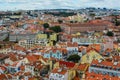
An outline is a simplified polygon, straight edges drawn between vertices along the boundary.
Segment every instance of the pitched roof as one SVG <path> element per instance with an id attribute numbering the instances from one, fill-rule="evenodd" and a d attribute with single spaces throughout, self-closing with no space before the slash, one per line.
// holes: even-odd
<path id="1" fill-rule="evenodd" d="M 6 67 L 2 66 L 0 66 L 0 69 L 4 71 L 6 70 Z"/>
<path id="2" fill-rule="evenodd" d="M 27 80 L 37 80 L 37 78 L 35 77 L 31 77 Z M 41 78 L 40 80 L 42 80 Z"/>
<path id="3" fill-rule="evenodd" d="M 102 66 L 100 65 L 104 66 L 108 66 L 113 68 L 114 69 L 119 68 L 120 67 L 120 63 L 117 63 L 115 66 L 115 62 L 107 61 L 100 61 L 99 63 L 99 60 L 93 60 L 91 64 L 97 65 L 98 66 Z"/>
<path id="4" fill-rule="evenodd" d="M 20 46 L 16 44 L 15 46 L 14 44 L 14 49 L 22 51 L 26 51 L 26 49 L 21 46 Z"/>
<path id="5" fill-rule="evenodd" d="M 85 80 L 105 80 L 103 79 L 108 80 L 120 80 L 120 78 L 116 76 L 113 77 L 107 74 L 106 75 L 100 74 L 102 73 L 97 74 L 93 72 L 86 72 L 86 75 Z"/>
<path id="6" fill-rule="evenodd" d="M 73 68 L 75 65 L 76 64 L 72 62 L 60 61 L 59 60 L 59 65 L 62 66 L 68 67 L 69 68 Z"/>
<path id="7" fill-rule="evenodd" d="M 9 56 L 10 60 L 15 61 L 19 60 L 17 59 L 17 55 L 13 53 L 10 53 Z"/>
<path id="8" fill-rule="evenodd" d="M 51 72 L 54 73 L 56 73 L 64 75 L 67 71 L 68 70 L 63 70 L 62 68 L 61 70 L 58 68 L 53 69 Z"/>
<path id="9" fill-rule="evenodd" d="M 30 63 L 36 62 L 38 60 L 35 56 L 31 55 L 27 55 L 26 57 Z"/>
<path id="10" fill-rule="evenodd" d="M 79 64 L 77 68 L 77 70 L 83 71 L 87 70 L 88 66 L 88 64 Z"/>
<path id="11" fill-rule="evenodd" d="M 17 66 L 19 62 L 15 62 L 10 66 L 15 67 Z"/>
<path id="12" fill-rule="evenodd" d="M 87 51 L 88 52 L 91 50 L 96 50 L 94 51 L 99 52 L 101 48 L 101 45 L 99 44 L 92 44 L 88 46 Z"/>
<path id="13" fill-rule="evenodd" d="M 10 57 L 6 54 L 0 54 L 0 60 Z"/>
<path id="14" fill-rule="evenodd" d="M 7 80 L 7 75 L 5 74 L 0 74 L 0 79 L 5 80 Z"/>
<path id="15" fill-rule="evenodd" d="M 25 66 L 21 65 L 23 66 L 20 66 L 20 70 L 23 71 L 25 70 Z"/>
<path id="16" fill-rule="evenodd" d="M 74 43 L 70 42 L 67 42 L 67 47 L 78 47 L 78 43 L 76 42 L 72 42 Z"/>
<path id="17" fill-rule="evenodd" d="M 112 52 L 112 49 L 108 48 L 104 51 L 107 52 Z"/>
<path id="18" fill-rule="evenodd" d="M 80 78 L 78 77 L 74 77 L 74 80 L 80 80 Z"/>

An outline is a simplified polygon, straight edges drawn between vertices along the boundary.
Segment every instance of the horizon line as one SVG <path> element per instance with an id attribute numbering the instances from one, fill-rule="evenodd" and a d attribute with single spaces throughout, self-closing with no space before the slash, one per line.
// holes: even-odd
<path id="1" fill-rule="evenodd" d="M 62 9 L 75 10 L 83 9 L 92 8 L 98 9 L 98 8 L 102 9 L 106 8 L 107 9 L 111 9 L 120 10 L 120 8 L 113 8 L 101 7 L 84 7 L 82 8 L 50 8 L 46 9 L 48 8 L 44 9 L 16 9 L 16 8 L 12 10 L 0 10 L 1 11 L 23 11 L 36 10 L 50 10 L 61 9 L 62 11 Z"/>

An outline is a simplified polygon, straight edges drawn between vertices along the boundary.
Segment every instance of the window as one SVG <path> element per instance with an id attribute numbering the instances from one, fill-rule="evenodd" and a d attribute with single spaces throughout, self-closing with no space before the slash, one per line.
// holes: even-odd
<path id="1" fill-rule="evenodd" d="M 63 55 L 60 55 L 60 59 L 62 56 Z"/>
<path id="2" fill-rule="evenodd" d="M 50 78 L 50 80 L 55 80 L 52 78 Z"/>
<path id="3" fill-rule="evenodd" d="M 59 78 L 63 77 L 61 76 L 63 75 L 59 75 Z"/>
<path id="4" fill-rule="evenodd" d="M 57 57 L 59 57 L 59 52 L 57 52 Z"/>

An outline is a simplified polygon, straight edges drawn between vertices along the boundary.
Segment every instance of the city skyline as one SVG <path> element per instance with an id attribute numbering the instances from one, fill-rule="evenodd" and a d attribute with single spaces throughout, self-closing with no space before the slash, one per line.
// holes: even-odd
<path id="1" fill-rule="evenodd" d="M 117 1 L 119 0 L 108 0 L 110 1 L 106 0 L 53 0 L 55 1 L 51 0 L 18 0 L 20 1 L 16 0 L 0 0 L 0 5 L 1 3 L 0 8 L 0 10 L 27 10 L 42 9 L 77 9 L 89 7 L 104 8 L 105 6 L 105 8 L 120 9 L 120 2 Z"/>

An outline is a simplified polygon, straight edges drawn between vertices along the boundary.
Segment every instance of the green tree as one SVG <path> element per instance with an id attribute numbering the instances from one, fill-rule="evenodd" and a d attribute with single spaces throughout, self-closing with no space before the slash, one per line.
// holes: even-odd
<path id="1" fill-rule="evenodd" d="M 112 31 L 108 31 L 106 35 L 108 36 L 112 36 L 110 37 L 114 36 L 114 33 Z"/>
<path id="2" fill-rule="evenodd" d="M 49 28 L 49 24 L 48 23 L 44 23 L 43 26 L 45 29 L 48 28 Z"/>
<path id="3" fill-rule="evenodd" d="M 74 23 L 74 21 L 70 21 L 70 23 Z"/>
<path id="4" fill-rule="evenodd" d="M 2 48 L 2 45 L 0 45 L 0 48 Z"/>
<path id="5" fill-rule="evenodd" d="M 68 61 L 72 61 L 73 62 L 78 63 L 79 59 L 80 61 L 80 56 L 76 54 L 72 54 L 74 55 L 70 55 L 67 59 Z"/>
<path id="6" fill-rule="evenodd" d="M 58 20 L 58 21 L 60 24 L 64 22 L 62 20 Z"/>
<path id="7" fill-rule="evenodd" d="M 57 33 L 62 31 L 61 27 L 59 26 L 53 26 L 55 27 L 51 27 L 48 29 L 52 30 Z"/>
<path id="8" fill-rule="evenodd" d="M 117 42 L 120 43 L 120 39 L 118 39 Z"/>
<path id="9" fill-rule="evenodd" d="M 120 25 L 120 21 L 118 19 L 117 15 L 112 15 L 114 18 L 112 20 L 115 25 L 118 26 Z"/>
<path id="10" fill-rule="evenodd" d="M 94 19 L 95 15 L 96 17 L 95 13 L 92 13 L 88 15 L 93 19 Z"/>

